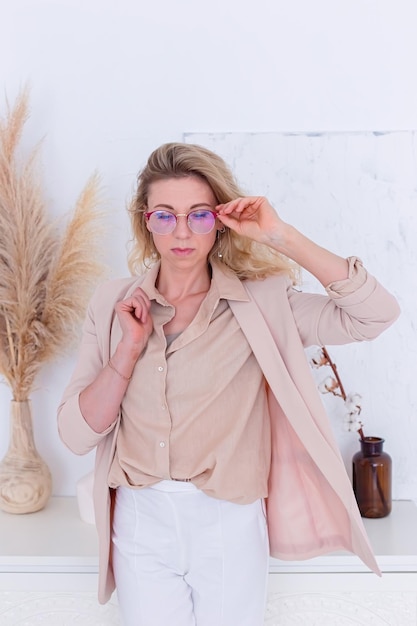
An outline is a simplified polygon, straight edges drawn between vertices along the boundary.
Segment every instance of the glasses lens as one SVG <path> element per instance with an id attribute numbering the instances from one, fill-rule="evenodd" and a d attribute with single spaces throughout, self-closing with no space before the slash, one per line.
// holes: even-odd
<path id="1" fill-rule="evenodd" d="M 207 210 L 197 210 L 191 211 L 188 215 L 188 224 L 190 228 L 194 233 L 199 234 L 208 234 L 213 229 L 215 222 L 215 215 L 211 211 Z"/>
<path id="2" fill-rule="evenodd" d="M 176 219 L 175 215 L 167 211 L 155 211 L 150 214 L 149 219 L 149 224 L 152 231 L 158 234 L 167 234 L 171 233 L 175 229 L 176 223 Z"/>

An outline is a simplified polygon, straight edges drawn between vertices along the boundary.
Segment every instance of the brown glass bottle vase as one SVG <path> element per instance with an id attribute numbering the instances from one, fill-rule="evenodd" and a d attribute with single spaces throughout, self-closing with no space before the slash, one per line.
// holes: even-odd
<path id="1" fill-rule="evenodd" d="M 352 458 L 352 474 L 353 488 L 361 516 L 367 518 L 379 518 L 386 517 L 391 512 L 392 504 L 392 459 L 383 449 L 384 439 L 377 437 L 366 437 L 360 440 L 361 449 Z"/>

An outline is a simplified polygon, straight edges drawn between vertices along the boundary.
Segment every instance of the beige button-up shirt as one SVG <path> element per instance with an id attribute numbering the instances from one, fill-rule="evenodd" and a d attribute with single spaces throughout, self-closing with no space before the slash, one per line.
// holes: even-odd
<path id="1" fill-rule="evenodd" d="M 163 298 L 155 286 L 158 267 L 150 270 L 141 287 L 151 299 L 151 311 L 154 327 L 145 352 L 138 361 L 122 405 L 122 418 L 117 440 L 116 452 L 109 475 L 109 486 L 116 487 L 120 485 L 141 487 L 153 484 L 162 479 L 187 479 L 211 496 L 239 503 L 248 503 L 267 495 L 267 482 L 270 464 L 270 426 L 267 407 L 265 380 L 251 349 L 228 305 L 227 299 L 247 300 L 248 296 L 240 281 L 234 276 L 214 267 L 210 289 L 192 323 L 168 345 L 162 328 L 174 315 L 174 307 Z"/>

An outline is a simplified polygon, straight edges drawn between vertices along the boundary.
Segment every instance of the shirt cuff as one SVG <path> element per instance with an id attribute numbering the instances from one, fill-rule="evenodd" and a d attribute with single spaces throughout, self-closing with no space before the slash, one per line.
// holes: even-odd
<path id="1" fill-rule="evenodd" d="M 363 265 L 362 261 L 357 256 L 347 257 L 348 265 L 348 277 L 342 280 L 331 282 L 326 288 L 327 293 L 334 298 L 343 297 L 352 294 L 361 288 L 365 283 L 367 279 L 367 272 Z"/>

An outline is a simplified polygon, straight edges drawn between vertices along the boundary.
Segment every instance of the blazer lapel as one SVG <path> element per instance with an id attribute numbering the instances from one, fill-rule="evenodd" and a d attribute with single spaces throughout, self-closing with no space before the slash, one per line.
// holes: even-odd
<path id="1" fill-rule="evenodd" d="M 247 339 L 262 370 L 272 393 L 295 432 L 301 441 L 308 441 L 308 453 L 336 491 L 343 493 L 346 497 L 350 496 L 350 485 L 345 476 L 341 477 L 339 473 L 331 472 L 336 458 L 340 461 L 340 454 L 337 448 L 332 447 L 316 423 L 306 402 L 289 373 L 265 319 L 250 293 L 251 301 L 242 302 L 229 300 L 229 305 Z"/>

